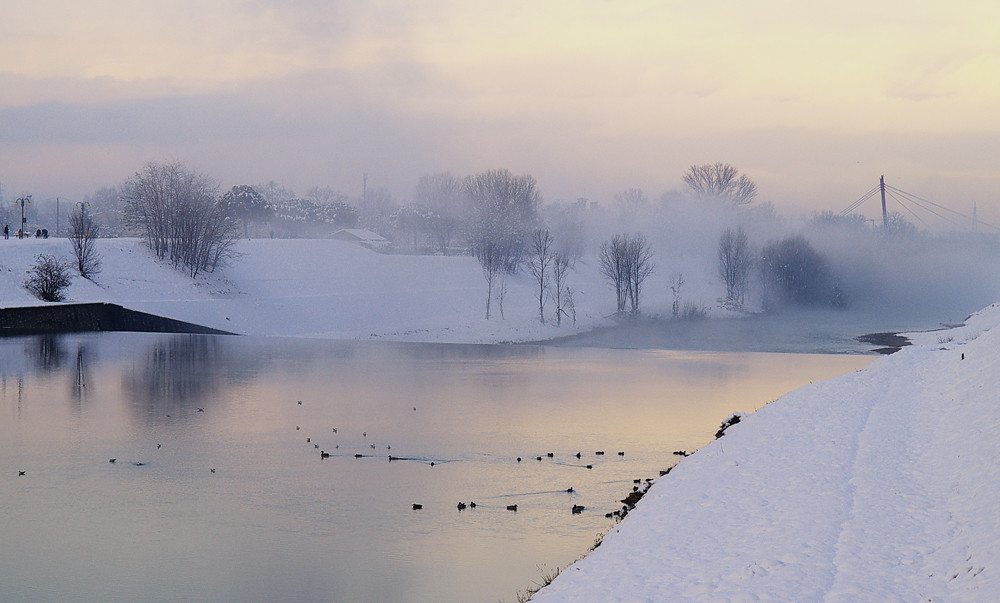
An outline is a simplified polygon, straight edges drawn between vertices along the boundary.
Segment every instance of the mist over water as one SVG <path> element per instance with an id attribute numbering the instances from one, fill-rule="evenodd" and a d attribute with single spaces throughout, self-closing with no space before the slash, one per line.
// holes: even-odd
<path id="1" fill-rule="evenodd" d="M 585 221 L 586 247 L 592 251 L 615 232 L 641 232 L 647 236 L 654 251 L 655 270 L 645 287 L 642 317 L 637 321 L 625 320 L 620 327 L 570 339 L 573 345 L 731 350 L 855 352 L 871 349 L 854 341 L 857 336 L 872 332 L 929 330 L 962 322 L 972 313 L 1000 298 L 1000 239 L 997 234 L 956 230 L 942 232 L 922 231 L 903 221 L 887 235 L 880 222 L 854 215 L 841 218 L 828 213 L 791 219 L 781 215 L 767 202 L 738 207 L 717 201 L 698 201 L 679 193 L 636 204 L 591 208 Z M 827 299 L 806 306 L 787 302 L 766 306 L 760 266 L 761 250 L 765 245 L 800 235 L 816 252 L 845 303 L 836 309 Z M 718 270 L 719 238 L 725 229 L 740 227 L 747 233 L 755 264 L 750 272 L 745 303 L 733 313 L 722 309 L 726 290 Z M 681 307 L 690 306 L 703 310 L 710 320 L 678 320 L 672 311 L 671 283 L 678 276 L 685 278 L 679 297 Z"/>

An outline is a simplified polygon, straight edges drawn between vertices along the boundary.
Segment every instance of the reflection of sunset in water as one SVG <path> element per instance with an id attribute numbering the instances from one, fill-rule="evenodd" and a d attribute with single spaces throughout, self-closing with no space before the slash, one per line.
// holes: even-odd
<path id="1" fill-rule="evenodd" d="M 155 598 L 363 600 L 506 600 L 538 578 L 540 565 L 553 570 L 580 557 L 613 522 L 605 518 L 640 478 L 653 477 L 679 460 L 673 450 L 693 450 L 712 438 L 721 421 L 734 411 L 750 411 L 801 384 L 864 367 L 873 357 L 665 352 L 534 347 L 351 343 L 218 337 L 104 334 L 0 341 L 0 457 L 10 475 L 1 491 L 5 545 L 0 553 L 0 580 L 14 597 L 120 599 Z M 458 511 L 459 501 L 478 505 Z"/>

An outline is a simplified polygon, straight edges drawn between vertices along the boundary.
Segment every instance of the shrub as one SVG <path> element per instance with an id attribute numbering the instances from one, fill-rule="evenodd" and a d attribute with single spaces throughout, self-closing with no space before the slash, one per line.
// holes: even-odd
<path id="1" fill-rule="evenodd" d="M 810 244 L 803 236 L 799 235 L 770 243 L 763 248 L 761 256 L 761 272 L 765 294 L 765 307 L 772 309 L 781 304 L 790 302 L 799 305 L 812 306 L 838 303 L 842 306 L 846 304 L 841 295 L 835 296 L 832 277 L 827 261 Z"/>
<path id="2" fill-rule="evenodd" d="M 64 300 L 63 290 L 71 284 L 71 271 L 73 267 L 70 263 L 59 259 L 52 255 L 38 255 L 35 265 L 28 272 L 28 277 L 23 285 L 34 295 L 45 301 L 54 302 Z"/>

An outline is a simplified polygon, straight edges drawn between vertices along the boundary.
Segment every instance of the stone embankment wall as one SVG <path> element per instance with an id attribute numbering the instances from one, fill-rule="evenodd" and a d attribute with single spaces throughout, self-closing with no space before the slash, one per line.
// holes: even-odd
<path id="1" fill-rule="evenodd" d="M 40 306 L 5 308 L 0 309 L 0 337 L 92 331 L 119 331 L 208 334 L 233 334 L 195 324 L 128 309 L 118 305 L 106 303 L 83 303 L 79 304 L 59 304 Z"/>

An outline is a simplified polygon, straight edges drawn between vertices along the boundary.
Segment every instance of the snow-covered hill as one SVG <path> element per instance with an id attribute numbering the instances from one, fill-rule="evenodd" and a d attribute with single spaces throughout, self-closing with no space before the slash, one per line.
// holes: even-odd
<path id="1" fill-rule="evenodd" d="M 220 271 L 193 279 L 155 259 L 139 239 L 100 239 L 97 248 L 103 260 L 103 271 L 91 281 L 74 276 L 65 301 L 110 301 L 138 310 L 244 334 L 254 335 L 481 343 L 536 340 L 568 335 L 610 322 L 604 316 L 613 312 L 614 298 L 591 263 L 578 262 L 568 279 L 574 291 L 577 323 L 564 319 L 561 327 L 539 323 L 534 281 L 526 273 L 508 277 L 503 320 L 496 299 L 493 303 L 491 320 L 485 320 L 486 285 L 477 261 L 470 257 L 384 255 L 338 240 L 250 240 L 237 243 L 239 258 Z M 67 239 L 0 240 L 0 307 L 42 304 L 22 287 L 27 272 L 38 254 L 51 254 L 68 259 L 73 256 Z M 553 323 L 554 303 L 546 303 L 547 322 Z"/>
<path id="2" fill-rule="evenodd" d="M 597 550 L 567 569 L 532 600 L 540 602 L 575 601 L 1000 601 L 1000 406 L 997 402 L 1000 380 L 1000 306 L 994 305 L 973 316 L 964 327 L 918 335 L 918 344 L 875 362 L 867 369 L 796 390 L 747 417 L 657 481 L 632 513 L 609 533 Z"/>

